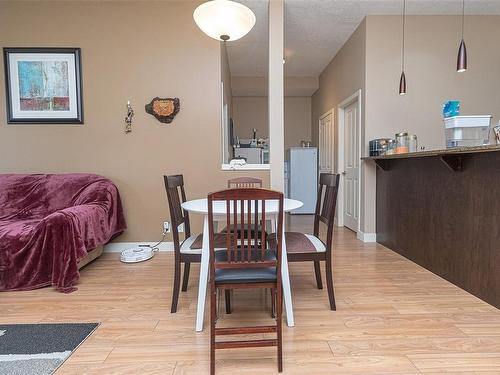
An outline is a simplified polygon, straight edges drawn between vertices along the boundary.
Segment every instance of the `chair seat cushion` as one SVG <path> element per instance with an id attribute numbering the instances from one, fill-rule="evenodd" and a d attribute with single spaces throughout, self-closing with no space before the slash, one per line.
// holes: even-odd
<path id="1" fill-rule="evenodd" d="M 257 283 L 276 282 L 276 267 L 264 267 L 262 268 L 246 268 L 224 269 L 215 269 L 215 282 L 220 284 L 221 283 Z M 215 262 L 223 262 L 227 261 L 227 251 L 217 251 L 215 254 Z M 264 260 L 277 260 L 276 255 L 274 251 L 266 250 Z"/>
<path id="2" fill-rule="evenodd" d="M 203 242 L 203 233 L 196 236 L 192 236 L 188 238 L 182 243 L 181 248 L 181 252 L 192 252 L 189 250 L 198 251 L 197 253 L 201 253 Z M 215 245 L 215 249 L 226 249 L 226 234 L 218 233 L 214 235 Z"/>
<path id="3" fill-rule="evenodd" d="M 307 253 L 326 252 L 326 246 L 320 239 L 313 235 L 296 232 L 285 232 L 285 237 L 287 253 Z M 271 249 L 276 249 L 276 236 L 274 233 L 269 235 L 268 240 L 270 250 Z"/>
<path id="4" fill-rule="evenodd" d="M 192 248 L 193 244 L 197 239 L 198 235 L 194 235 L 185 239 L 182 243 L 180 247 L 180 251 L 181 253 L 194 254 L 201 254 L 201 247 L 199 248 Z M 198 236 L 203 236 L 201 235 L 200 235 Z"/>

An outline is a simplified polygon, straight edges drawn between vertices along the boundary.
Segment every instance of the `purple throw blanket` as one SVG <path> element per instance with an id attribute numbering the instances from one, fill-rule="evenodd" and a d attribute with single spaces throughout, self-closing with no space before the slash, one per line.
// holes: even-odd
<path id="1" fill-rule="evenodd" d="M 100 176 L 91 174 L 31 175 L 5 174 L 0 176 L 0 291 L 13 290 L 27 290 L 52 285 L 59 291 L 67 293 L 76 290 L 75 284 L 79 278 L 78 262 L 90 251 L 106 243 L 126 229 L 120 197 L 116 186 L 109 180 Z"/>

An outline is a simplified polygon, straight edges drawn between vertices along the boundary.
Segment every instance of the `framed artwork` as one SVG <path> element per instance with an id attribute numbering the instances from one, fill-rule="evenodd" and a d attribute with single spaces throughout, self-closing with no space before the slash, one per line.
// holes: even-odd
<path id="1" fill-rule="evenodd" d="M 8 124 L 83 124 L 83 115 L 81 65 L 81 54 L 79 48 L 4 48 L 4 59 Z"/>

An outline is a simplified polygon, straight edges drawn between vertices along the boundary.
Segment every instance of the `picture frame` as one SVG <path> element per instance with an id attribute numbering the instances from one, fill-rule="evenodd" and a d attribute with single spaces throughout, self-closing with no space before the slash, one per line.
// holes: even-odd
<path id="1" fill-rule="evenodd" d="M 3 48 L 6 91 L 7 119 L 7 124 L 83 124 L 83 107 L 81 57 L 81 48 Z"/>

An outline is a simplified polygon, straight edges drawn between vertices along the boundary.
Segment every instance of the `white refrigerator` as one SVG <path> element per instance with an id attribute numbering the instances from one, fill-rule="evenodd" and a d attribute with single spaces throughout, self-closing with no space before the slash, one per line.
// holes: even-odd
<path id="1" fill-rule="evenodd" d="M 317 187 L 317 156 L 318 152 L 317 148 L 311 147 L 293 147 L 287 150 L 288 155 L 288 192 L 289 198 L 298 200 L 302 202 L 304 206 L 290 213 L 294 214 L 314 214 L 316 205 Z"/>

